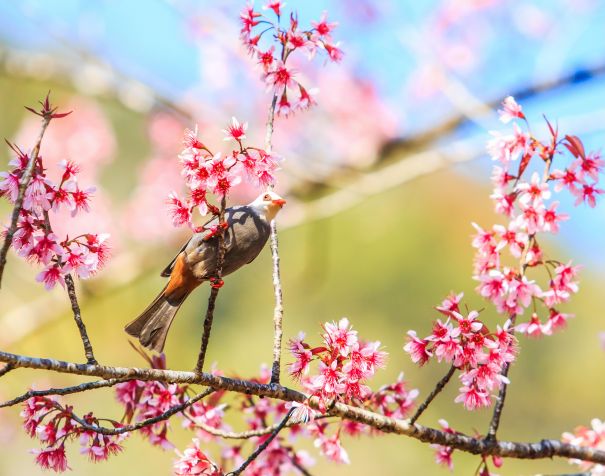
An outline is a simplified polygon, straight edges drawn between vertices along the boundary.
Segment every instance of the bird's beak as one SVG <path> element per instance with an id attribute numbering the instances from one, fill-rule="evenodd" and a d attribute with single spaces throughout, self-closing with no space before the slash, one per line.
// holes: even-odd
<path id="1" fill-rule="evenodd" d="M 272 204 L 275 205 L 282 207 L 285 205 L 286 201 L 285 199 L 274 199 L 276 200 L 272 200 Z"/>

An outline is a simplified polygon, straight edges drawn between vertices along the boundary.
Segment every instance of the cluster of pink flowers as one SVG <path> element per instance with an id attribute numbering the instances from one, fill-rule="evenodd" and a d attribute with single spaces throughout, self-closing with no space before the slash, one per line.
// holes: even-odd
<path id="1" fill-rule="evenodd" d="M 573 433 L 563 433 L 562 440 L 567 443 L 583 447 L 587 447 L 599 451 L 605 451 L 605 422 L 595 418 L 591 422 L 591 429 L 581 425 L 575 429 Z M 569 462 L 581 466 L 581 471 L 592 475 L 601 474 L 605 474 L 605 466 L 603 465 L 574 459 Z"/>
<path id="2" fill-rule="evenodd" d="M 248 4 L 241 14 L 241 38 L 251 55 L 255 57 L 262 68 L 265 82 L 268 88 L 277 98 L 276 111 L 278 115 L 287 116 L 297 110 L 306 109 L 315 104 L 314 96 L 317 90 L 307 89 L 296 79 L 297 73 L 294 69 L 287 67 L 286 62 L 294 51 L 304 51 L 310 59 L 314 58 L 318 50 L 323 50 L 331 61 L 338 62 L 343 58 L 343 52 L 339 47 L 339 43 L 334 43 L 331 34 L 338 24 L 328 21 L 326 12 L 323 13 L 319 21 L 311 22 L 311 27 L 306 30 L 300 29 L 297 14 L 291 12 L 287 28 L 281 28 L 280 23 L 283 12 L 284 2 L 278 1 L 270 1 L 263 9 L 273 11 L 277 21 L 273 21 L 269 17 L 254 9 L 253 4 Z M 262 36 L 268 32 L 272 33 L 278 47 L 277 52 L 275 44 L 265 49 L 260 46 Z"/>
<path id="3" fill-rule="evenodd" d="M 309 395 L 308 399 L 301 403 L 292 403 L 292 421 L 307 422 L 312 421 L 307 428 L 315 439 L 315 445 L 330 460 L 342 463 L 349 463 L 349 458 L 340 441 L 341 432 L 354 436 L 371 433 L 371 429 L 365 425 L 351 421 L 343 421 L 331 435 L 328 431 L 329 424 L 316 419 L 317 413 L 311 407 L 311 400 L 316 400 L 318 409 L 322 412 L 333 403 L 338 401 L 361 406 L 394 418 L 405 418 L 413 407 L 414 401 L 418 394 L 417 390 L 408 390 L 402 373 L 395 383 L 383 386 L 374 393 L 366 384 L 367 380 L 374 376 L 376 370 L 385 366 L 387 355 L 380 347 L 380 342 L 365 342 L 360 340 L 347 319 L 343 317 L 339 322 L 324 323 L 321 346 L 313 347 L 305 341 L 305 336 L 302 332 L 288 343 L 295 360 L 289 366 L 289 373 L 300 382 Z M 309 371 L 314 360 L 318 365 L 317 373 L 313 374 Z"/>
<path id="4" fill-rule="evenodd" d="M 38 440 L 45 447 L 32 451 L 36 456 L 35 462 L 45 469 L 50 469 L 56 472 L 62 472 L 69 469 L 65 448 L 66 441 L 78 439 L 81 447 L 81 454 L 87 455 L 91 462 L 102 461 L 122 451 L 122 441 L 127 437 L 128 433 L 116 435 L 104 435 L 85 428 L 72 418 L 72 407 L 61 405 L 57 399 L 45 397 L 32 397 L 25 402 L 21 414 L 23 418 L 25 430 L 29 436 Z M 84 421 L 90 426 L 96 426 L 100 423 L 91 412 L 83 417 Z M 116 427 L 121 425 L 117 422 L 113 422 Z"/>
<path id="5" fill-rule="evenodd" d="M 330 402 L 334 400 L 341 400 L 345 402 L 368 399 L 372 392 L 365 382 L 375 374 L 376 370 L 385 366 L 387 354 L 380 349 L 380 342 L 363 342 L 358 339 L 357 332 L 353 330 L 347 318 L 342 318 L 339 322 L 325 323 L 323 327 L 324 331 L 322 335 L 323 345 L 313 348 L 304 341 L 305 336 L 302 332 L 297 338 L 290 341 L 290 350 L 296 359 L 288 368 L 293 377 L 300 380 L 304 387 L 311 395 L 318 398 L 322 409 Z M 318 361 L 319 369 L 317 375 L 307 376 L 312 360 Z"/>
<path id="6" fill-rule="evenodd" d="M 185 149 L 178 155 L 182 166 L 182 174 L 189 192 L 187 198 L 181 199 L 174 191 L 169 197 L 168 201 L 174 226 L 188 225 L 194 230 L 199 230 L 193 220 L 193 212 L 196 207 L 202 216 L 210 212 L 218 216 L 219 209 L 208 201 L 209 194 L 214 194 L 218 200 L 226 196 L 232 188 L 240 183 L 244 177 L 254 185 L 264 187 L 274 182 L 274 175 L 278 167 L 278 158 L 259 147 L 245 146 L 243 142 L 246 138 L 247 123 L 240 123 L 233 117 L 231 122 L 225 130 L 225 140 L 235 142 L 236 147 L 227 154 L 213 153 L 198 139 L 197 131 L 186 130 L 184 143 Z"/>
<path id="7" fill-rule="evenodd" d="M 495 332 L 490 332 L 485 324 L 478 319 L 479 315 L 478 311 L 472 311 L 465 315 L 461 313 L 459 306 L 463 293 L 450 295 L 436 309 L 446 317 L 445 323 L 439 319 L 435 321 L 431 334 L 423 339 L 418 338 L 415 331 L 408 331 L 409 341 L 403 348 L 409 353 L 413 362 L 423 365 L 432 358 L 449 363 L 462 371 L 460 375 L 462 386 L 455 402 L 462 402 L 468 410 L 490 406 L 492 393 L 498 390 L 503 382 L 508 383 L 508 379 L 501 374 L 504 366 L 515 359 L 516 349 L 516 338 L 508 332 L 509 325 L 508 321 L 503 327 L 497 326 Z"/>
<path id="8" fill-rule="evenodd" d="M 472 244 L 476 251 L 474 266 L 474 278 L 480 282 L 477 291 L 494 304 L 499 312 L 506 314 L 512 319 L 521 316 L 530 305 L 535 309 L 528 322 L 516 324 L 516 331 L 533 336 L 549 335 L 554 331 L 561 328 L 571 316 L 558 311 L 556 307 L 566 302 L 579 290 L 576 280 L 578 267 L 546 258 L 537 238 L 540 233 L 558 233 L 560 222 L 570 218 L 557 210 L 559 202 L 550 200 L 553 194 L 565 189 L 576 197 L 576 205 L 584 202 L 594 207 L 598 196 L 604 192 L 598 186 L 599 176 L 605 163 L 597 153 L 587 154 L 579 137 L 567 135 L 560 140 L 558 130 L 547 121 L 550 138 L 544 142 L 537 139 L 514 122 L 512 134 L 505 135 L 492 131 L 493 138 L 488 144 L 488 151 L 493 160 L 499 162 L 492 175 L 494 190 L 492 196 L 496 211 L 508 219 L 506 226 L 498 224 L 486 230 L 474 224 L 477 231 Z M 511 96 L 502 103 L 500 118 L 504 123 L 516 120 L 528 123 L 522 109 Z M 543 268 L 549 278 L 547 288 L 526 276 L 527 268 Z M 543 173 L 533 172 L 528 180 L 526 176 L 532 162 L 540 162 L 544 168 Z M 508 266 L 503 255 L 505 248 L 518 263 L 514 266 Z M 538 303 L 546 309 L 546 319 L 541 318 L 537 308 Z M 553 162 L 565 160 L 563 145 L 572 156 L 560 165 Z"/>
<path id="9" fill-rule="evenodd" d="M 29 183 L 25 191 L 24 198 L 12 244 L 17 253 L 29 260 L 41 264 L 45 268 L 37 275 L 37 280 L 44 283 L 46 289 L 52 289 L 57 283 L 64 285 L 65 274 L 72 273 L 82 278 L 88 278 L 102 267 L 109 255 L 107 243 L 108 234 L 99 234 L 87 233 L 72 237 L 66 236 L 62 239 L 52 231 L 52 215 L 66 209 L 70 211 L 72 217 L 81 212 L 89 212 L 91 196 L 95 187 L 80 187 L 77 178 L 79 167 L 73 162 L 65 160 L 59 164 L 60 172 L 59 179 L 55 181 L 48 176 L 43 160 L 42 155 L 38 154 Z M 13 204 L 17 201 L 20 184 L 31 157 L 16 146 L 10 145 L 16 156 L 9 163 L 11 170 L 0 173 L 0 196 L 4 196 Z M 51 114 L 58 119 L 64 114 L 52 114 L 52 110 L 47 98 L 39 115 Z"/>

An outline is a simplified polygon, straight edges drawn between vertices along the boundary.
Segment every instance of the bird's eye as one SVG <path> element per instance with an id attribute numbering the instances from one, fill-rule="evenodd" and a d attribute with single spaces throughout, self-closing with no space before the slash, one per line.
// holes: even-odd
<path id="1" fill-rule="evenodd" d="M 269 201 L 271 200 L 271 196 L 268 194 L 266 194 L 263 198 L 264 201 Z"/>

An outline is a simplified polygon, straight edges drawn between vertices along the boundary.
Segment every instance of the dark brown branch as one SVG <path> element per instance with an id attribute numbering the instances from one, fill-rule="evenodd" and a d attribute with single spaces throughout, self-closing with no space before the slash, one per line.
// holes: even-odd
<path id="1" fill-rule="evenodd" d="M 65 280 L 67 291 L 70 301 L 74 318 L 80 334 L 88 364 L 94 365 L 98 364 L 94 356 L 92 346 L 88 336 L 86 328 L 81 316 L 81 313 L 77 298 L 74 281 L 70 273 L 65 276 Z"/>
<path id="2" fill-rule="evenodd" d="M 198 401 L 214 392 L 214 389 L 207 389 L 188 400 L 167 410 L 161 414 L 154 417 L 143 420 L 135 424 L 127 425 L 115 428 L 111 428 L 94 425 L 91 425 L 83 419 L 72 413 L 71 417 L 86 429 L 100 434 L 109 435 L 117 435 L 130 432 L 135 431 L 140 429 L 168 419 L 177 413 L 181 412 L 197 402 Z"/>
<path id="3" fill-rule="evenodd" d="M 455 372 L 456 367 L 452 365 L 449 370 L 447 374 L 437 383 L 435 387 L 423 403 L 419 406 L 417 410 L 410 420 L 410 424 L 414 424 L 417 420 L 428 407 L 433 400 L 443 389 L 447 384 Z"/>
<path id="4" fill-rule="evenodd" d="M 447 433 L 441 430 L 425 427 L 418 424 L 410 425 L 409 420 L 398 420 L 363 409 L 337 402 L 330 410 L 329 415 L 363 423 L 383 432 L 405 435 L 424 442 L 443 445 L 473 454 L 498 456 L 523 459 L 541 459 L 555 457 L 577 459 L 601 464 L 605 464 L 605 451 L 564 443 L 558 440 L 544 440 L 534 443 L 526 443 L 479 439 L 462 434 Z M 265 384 L 204 373 L 154 369 L 126 368 L 81 364 L 51 359 L 34 358 L 0 351 L 0 362 L 9 363 L 18 368 L 30 368 L 53 371 L 63 373 L 98 377 L 106 379 L 133 379 L 174 383 L 200 384 L 218 389 L 252 395 L 263 396 L 280 400 L 302 402 L 308 398 L 305 394 L 289 388 L 273 384 Z M 311 398 L 310 405 L 317 408 L 318 402 Z"/>
<path id="5" fill-rule="evenodd" d="M 226 196 L 222 196 L 220 210 L 218 220 L 218 246 L 217 265 L 215 283 L 211 287 L 203 328 L 203 332 L 199 355 L 195 370 L 196 374 L 202 372 L 210 336 L 216 302 L 220 287 L 219 282 L 221 281 L 225 252 L 224 233 L 223 226 L 225 218 Z"/>
<path id="6" fill-rule="evenodd" d="M 44 390 L 31 390 L 20 396 L 0 404 L 0 408 L 13 406 L 23 402 L 33 397 L 39 396 L 60 395 L 66 395 L 101 388 L 114 386 L 119 383 L 127 381 L 123 379 L 110 379 L 106 380 L 102 380 L 80 384 L 75 386 L 60 388 L 52 388 Z"/>
<path id="7" fill-rule="evenodd" d="M 290 410 L 279 424 L 271 434 L 246 460 L 242 465 L 235 470 L 227 474 L 226 476 L 237 476 L 243 472 L 270 444 L 275 438 L 278 434 L 286 425 L 293 411 L 294 410 Z"/>
<path id="8" fill-rule="evenodd" d="M 7 255 L 17 228 L 18 219 L 23 206 L 25 192 L 31 180 L 36 163 L 38 158 L 42 140 L 45 132 L 52 118 L 52 114 L 48 114 L 43 117 L 41 129 L 34 148 L 31 153 L 28 163 L 20 181 L 18 195 L 13 208 L 9 227 L 6 233 L 2 247 L 0 250 L 0 288 L 1 286 L 2 278 L 7 259 Z"/>

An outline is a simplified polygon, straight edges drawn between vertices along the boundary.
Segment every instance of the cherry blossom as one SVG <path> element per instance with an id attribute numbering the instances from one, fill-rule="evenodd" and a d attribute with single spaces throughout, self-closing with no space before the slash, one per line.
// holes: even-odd
<path id="1" fill-rule="evenodd" d="M 525 119 L 525 116 L 522 111 L 522 107 L 518 104 L 512 96 L 508 96 L 503 100 L 502 105 L 502 109 L 498 111 L 500 120 L 505 124 L 516 118 Z"/>
<path id="2" fill-rule="evenodd" d="M 62 220 L 61 213 L 66 210 L 73 217 L 83 212 L 89 212 L 94 187 L 83 188 L 78 184 L 79 166 L 71 161 L 63 160 L 56 164 L 57 180 L 46 166 L 43 156 L 39 154 L 34 164 L 31 179 L 25 191 L 24 199 L 12 245 L 18 254 L 30 261 L 43 265 L 44 269 L 38 273 L 36 280 L 44 284 L 47 291 L 58 285 L 65 286 L 65 277 L 69 272 L 84 279 L 94 275 L 105 263 L 109 254 L 106 234 L 83 233 L 73 237 L 69 235 L 62 238 L 52 231 L 55 219 Z M 11 170 L 0 174 L 0 195 L 15 203 L 18 191 L 15 187 L 25 172 L 30 157 L 22 152 L 17 146 L 9 144 L 17 156 L 10 162 Z"/>
<path id="3" fill-rule="evenodd" d="M 202 217 L 210 212 L 214 215 L 218 215 L 220 211 L 218 207 L 210 202 L 213 195 L 218 202 L 245 180 L 255 186 L 264 187 L 274 183 L 279 160 L 278 158 L 262 149 L 250 146 L 244 146 L 243 142 L 246 138 L 247 123 L 241 123 L 234 117 L 224 131 L 226 141 L 236 141 L 237 148 L 225 154 L 221 152 L 213 153 L 199 140 L 197 127 L 193 130 L 186 130 L 183 143 L 185 147 L 178 156 L 182 167 L 181 171 L 188 193 L 186 197 L 181 197 L 175 192 L 170 193 L 166 202 L 174 227 L 186 225 L 197 232 L 203 229 L 195 223 L 194 214 L 195 208 Z"/>
<path id="4" fill-rule="evenodd" d="M 267 13 L 272 12 L 278 19 L 277 23 L 257 10 L 249 3 L 240 15 L 241 23 L 241 31 L 240 38 L 250 54 L 257 59 L 263 73 L 263 80 L 276 99 L 275 109 L 276 115 L 286 117 L 299 110 L 304 110 L 315 104 L 316 89 L 304 87 L 299 80 L 297 72 L 285 64 L 296 51 L 304 52 L 309 59 L 313 59 L 319 50 L 324 51 L 327 58 L 334 62 L 340 62 L 344 55 L 339 42 L 333 42 L 331 35 L 338 23 L 328 21 L 326 12 L 323 13 L 319 21 L 312 21 L 310 29 L 304 30 L 300 28 L 296 12 L 291 13 L 288 27 L 282 27 L 279 22 L 279 18 L 284 15 L 283 9 L 286 3 L 278 1 L 271 1 L 262 8 Z M 272 44 L 268 49 L 263 49 L 259 46 L 261 38 L 273 30 L 276 44 Z M 255 35 L 252 31 L 257 28 L 262 31 Z"/>

